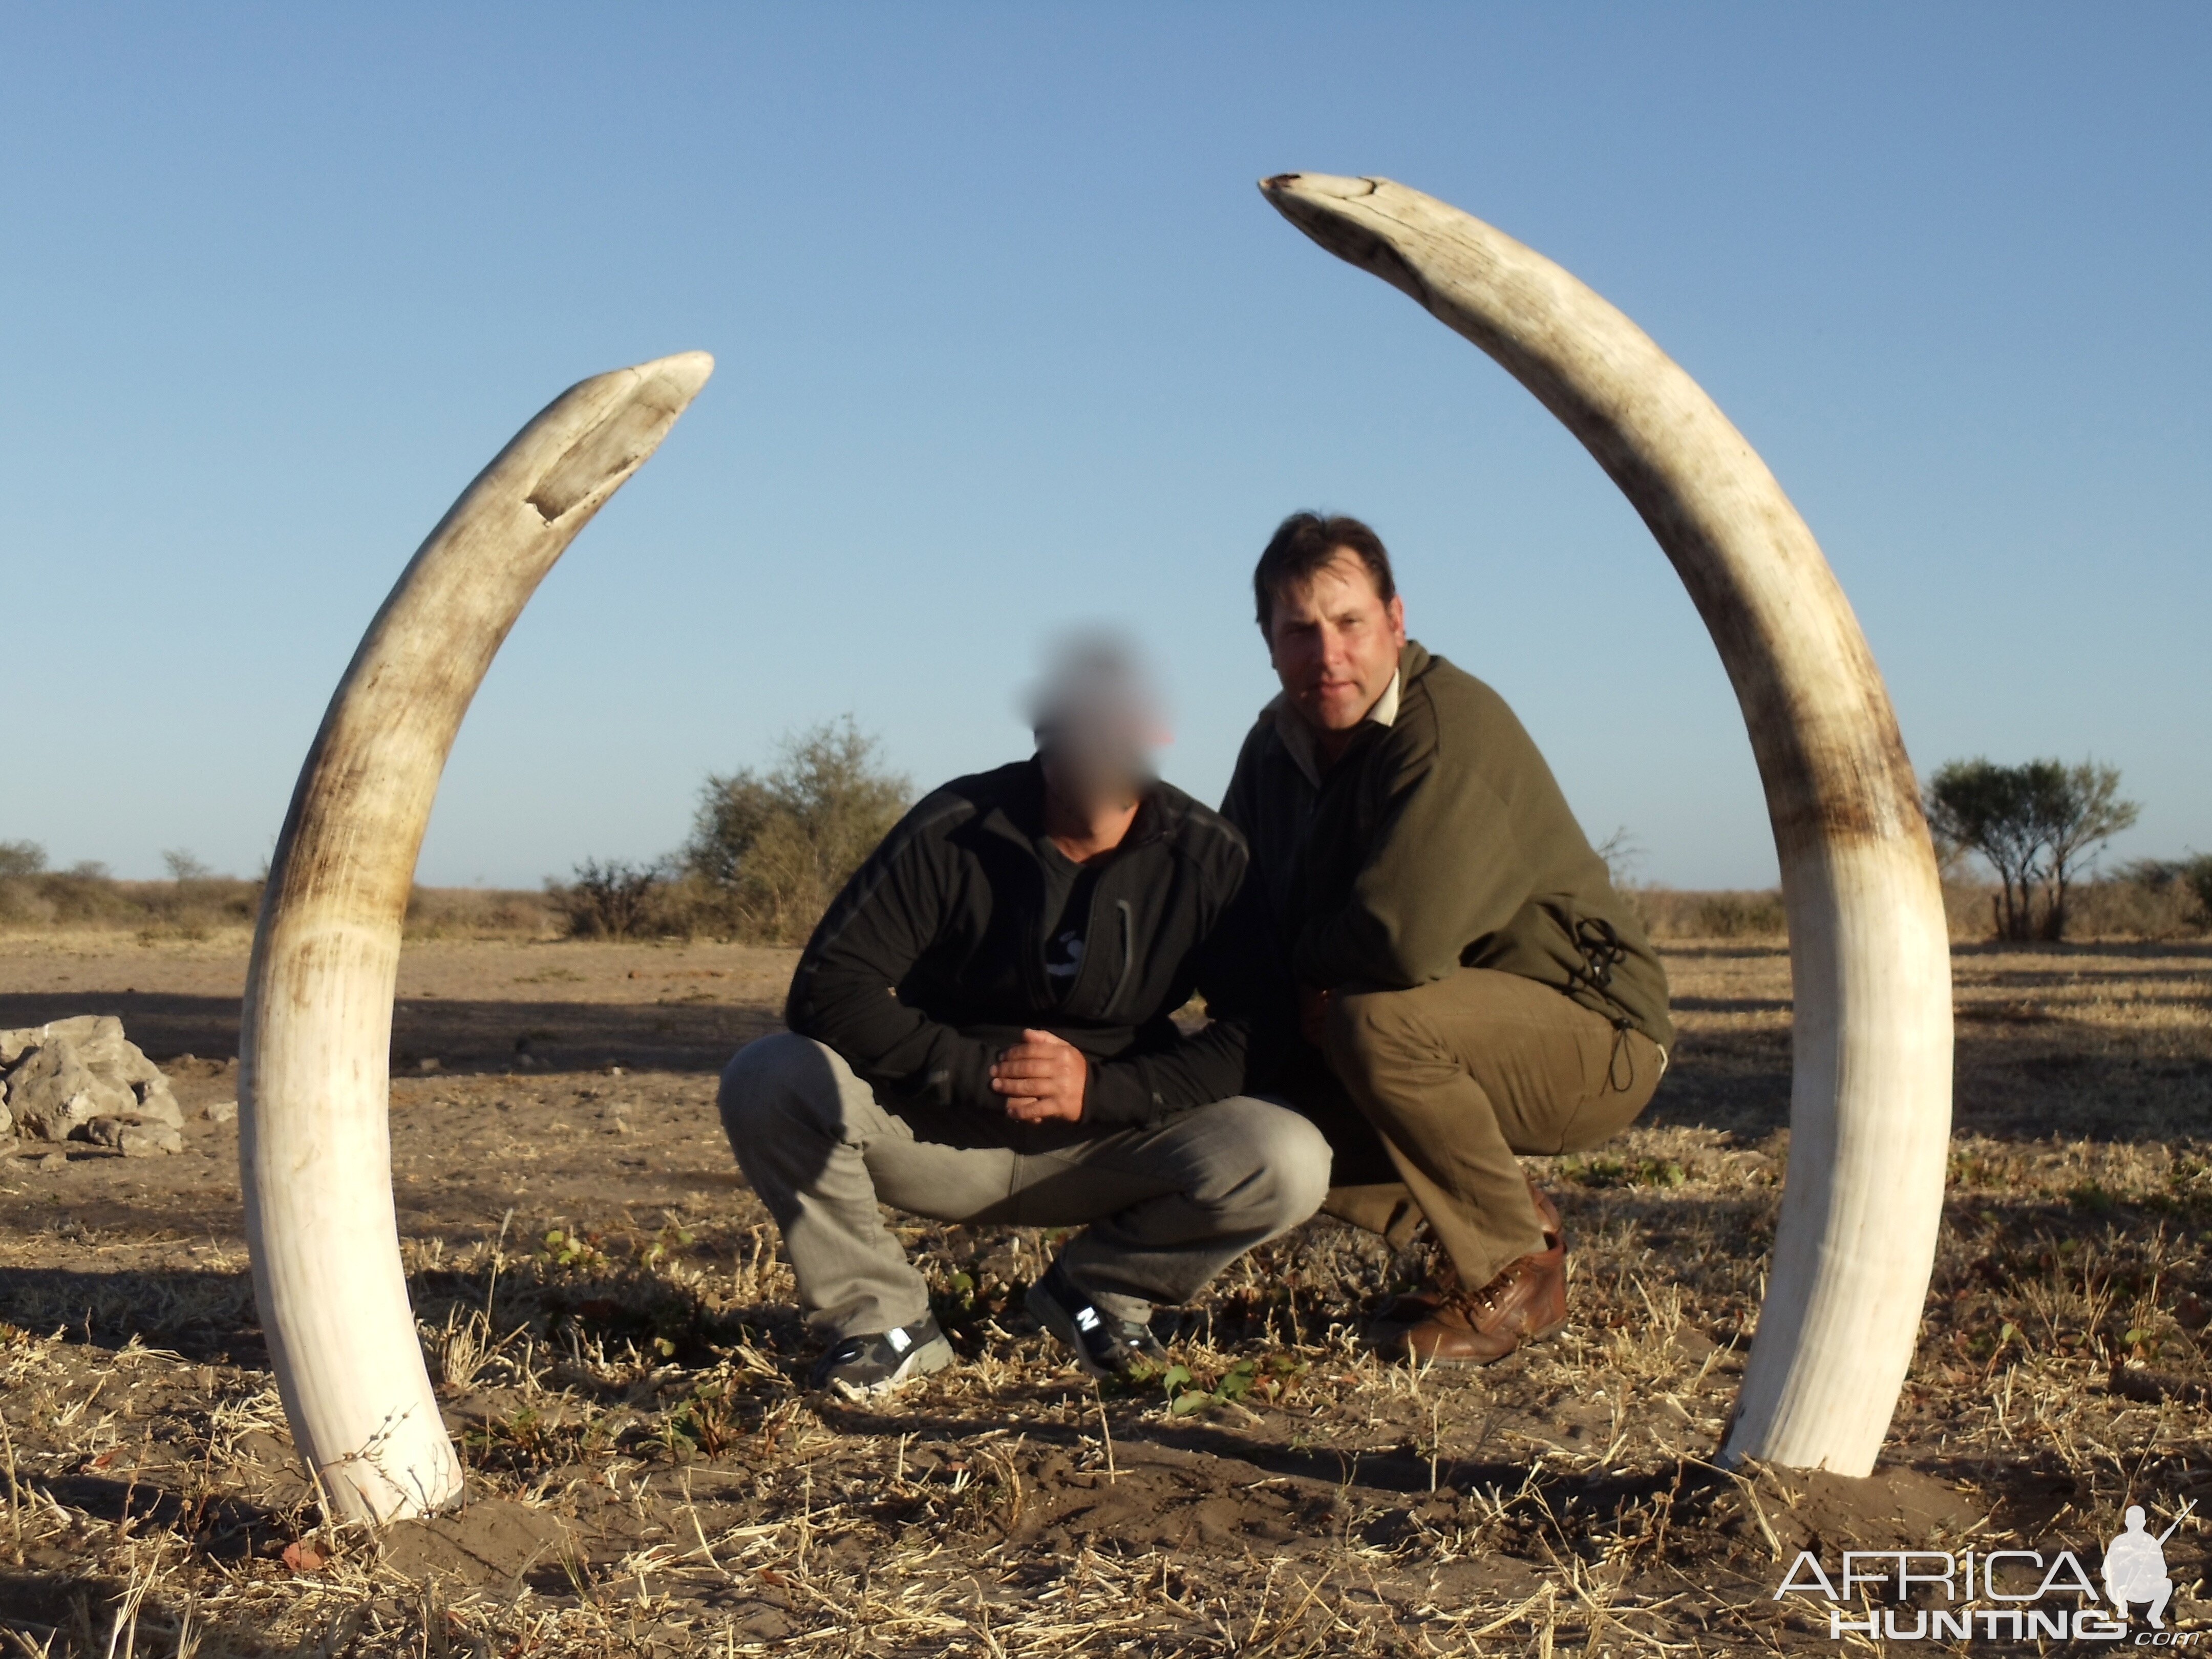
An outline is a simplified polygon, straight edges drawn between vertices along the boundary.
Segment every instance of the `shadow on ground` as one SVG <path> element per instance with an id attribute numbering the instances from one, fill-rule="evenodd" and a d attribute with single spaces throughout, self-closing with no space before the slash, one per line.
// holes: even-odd
<path id="1" fill-rule="evenodd" d="M 774 1009 L 702 1000 L 634 1004 L 474 1000 L 404 997 L 395 1004 L 392 1054 L 394 1070 L 404 1072 L 434 1058 L 444 1072 L 507 1069 L 523 1056 L 533 1070 L 587 1071 L 617 1065 L 634 1069 L 718 1073 L 738 1047 L 781 1026 Z M 133 1041 L 158 1062 L 185 1054 L 222 1059 L 237 1053 L 240 1007 L 237 999 L 131 992 L 46 993 L 0 994 L 0 1029 L 33 1026 L 86 1012 L 117 1014 Z"/>
<path id="2" fill-rule="evenodd" d="M 247 1273 L 122 1269 L 108 1273 L 9 1266 L 0 1268 L 0 1321 L 38 1335 L 60 1334 L 100 1349 L 119 1350 L 134 1340 L 198 1363 L 265 1365 L 268 1361 Z"/>

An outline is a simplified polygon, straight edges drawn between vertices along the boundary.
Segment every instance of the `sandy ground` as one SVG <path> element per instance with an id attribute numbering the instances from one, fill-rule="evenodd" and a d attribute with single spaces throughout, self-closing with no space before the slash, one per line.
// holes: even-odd
<path id="1" fill-rule="evenodd" d="M 714 1077 L 737 1047 L 781 1024 L 776 1017 L 795 953 L 737 946 L 629 946 L 432 941 L 404 955 L 393 1017 L 393 1174 L 403 1231 L 467 1239 L 497 1225 L 508 1207 L 602 1228 L 672 1206 L 696 1212 L 728 1201 L 738 1178 L 712 1110 Z M 70 1148 L 64 1169 L 0 1170 L 0 1230 L 36 1231 L 58 1206 L 82 1226 L 125 1229 L 139 1239 L 169 1235 L 226 1249 L 242 1246 L 234 1125 L 214 1125 L 198 1115 L 210 1103 L 236 1099 L 234 1056 L 247 947 L 244 939 L 147 945 L 88 934 L 51 945 L 0 942 L 0 1030 L 89 1011 L 119 1014 L 131 1036 L 169 1073 L 187 1117 L 185 1155 L 174 1159 L 110 1160 L 89 1148 Z"/>
<path id="2" fill-rule="evenodd" d="M 200 1115 L 232 1097 L 243 939 L 155 944 L 92 935 L 0 940 L 0 1027 L 109 1011 L 172 1073 L 188 1117 L 182 1156 L 131 1161 L 91 1149 L 0 1162 L 0 1420 L 14 1465 L 0 1528 L 0 1626 L 56 1654 L 102 1644 L 134 1585 L 148 1647 L 166 1653 L 188 1616 L 215 1650 L 734 1651 L 824 1638 L 851 1651 L 1832 1651 L 1823 1606 L 1771 1595 L 1794 1553 L 2063 1538 L 2088 1551 L 2132 1500 L 2166 1516 L 2212 1501 L 2206 1326 L 2212 1283 L 2212 948 L 2172 945 L 1960 951 L 1959 1127 L 1943 1254 L 1889 1457 L 1874 1481 L 1711 1468 L 1757 1311 L 1786 1139 L 1790 1001 L 1784 951 L 1723 942 L 1668 951 L 1684 1040 L 1645 1121 L 1598 1155 L 1541 1163 L 1576 1243 L 1573 1322 L 1554 1340 L 1482 1374 L 1417 1376 L 1361 1349 L 1358 1316 L 1414 1265 L 1331 1223 L 1316 1223 L 1230 1272 L 1171 1331 L 1204 1401 L 1094 1391 L 1018 1312 L 1050 1242 L 1035 1232 L 907 1228 L 967 1363 L 879 1411 L 810 1403 L 797 1385 L 810 1354 L 763 1212 L 739 1182 L 712 1112 L 714 1074 L 733 1048 L 775 1025 L 791 953 L 732 947 L 428 942 L 404 957 L 393 1039 L 393 1180 L 426 1348 L 480 1496 L 459 1516 L 374 1538 L 325 1524 L 289 1450 L 245 1277 L 233 1127 Z M 2167 1547 L 2183 1623 L 2198 1620 L 2205 1532 L 2191 1516 Z"/>

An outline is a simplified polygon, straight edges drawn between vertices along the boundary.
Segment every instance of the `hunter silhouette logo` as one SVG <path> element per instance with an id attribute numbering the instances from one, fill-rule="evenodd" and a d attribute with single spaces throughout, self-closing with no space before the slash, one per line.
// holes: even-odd
<path id="1" fill-rule="evenodd" d="M 2130 1603 L 2146 1603 L 2148 1622 L 2155 1629 L 2164 1629 L 2163 1613 L 2172 1592 L 2162 1547 L 2180 1522 L 2179 1518 L 2162 1533 L 2153 1538 L 2145 1529 L 2145 1512 L 2141 1506 L 2130 1506 L 2124 1513 L 2124 1530 L 2109 1542 L 2101 1570 L 2108 1596 L 2122 1620 L 2130 1618 Z"/>

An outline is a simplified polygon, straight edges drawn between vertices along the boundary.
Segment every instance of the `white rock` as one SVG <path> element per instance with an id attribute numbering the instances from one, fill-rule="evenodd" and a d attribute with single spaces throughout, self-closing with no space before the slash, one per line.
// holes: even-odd
<path id="1" fill-rule="evenodd" d="M 178 1129 L 167 1124 L 148 1123 L 125 1125 L 118 1140 L 119 1149 L 126 1158 L 169 1155 L 182 1152 L 182 1138 Z"/>
<path id="2" fill-rule="evenodd" d="M 60 1141 L 97 1117 L 179 1127 L 183 1116 L 165 1075 L 137 1046 L 127 1040 L 120 1020 L 113 1016 L 84 1015 L 0 1032 L 0 1099 L 7 1102 L 0 1131 L 47 1141 Z"/>
<path id="3" fill-rule="evenodd" d="M 166 1079 L 158 1075 L 153 1081 L 137 1084 L 136 1089 L 139 1106 L 138 1115 L 142 1121 L 174 1127 L 180 1127 L 183 1121 L 181 1109 Z"/>
<path id="4" fill-rule="evenodd" d="M 74 1129 L 95 1117 L 135 1115 L 138 1104 L 135 1092 L 126 1085 L 99 1077 L 80 1060 L 73 1045 L 64 1042 L 48 1042 L 23 1054 L 8 1077 L 9 1107 L 27 1137 L 57 1143 L 68 1138 Z"/>
<path id="5" fill-rule="evenodd" d="M 83 1127 L 82 1138 L 92 1143 L 119 1150 L 125 1157 L 155 1156 L 181 1152 L 182 1139 L 177 1128 L 165 1124 L 134 1122 L 111 1117 L 96 1118 Z"/>
<path id="6" fill-rule="evenodd" d="M 230 1123 L 236 1120 L 239 1109 L 236 1100 L 212 1103 L 204 1109 L 204 1115 L 209 1121 L 216 1124 Z"/>

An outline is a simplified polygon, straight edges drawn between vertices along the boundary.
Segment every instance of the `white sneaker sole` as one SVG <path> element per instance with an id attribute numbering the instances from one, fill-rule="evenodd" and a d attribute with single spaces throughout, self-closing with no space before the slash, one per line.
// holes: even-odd
<path id="1" fill-rule="evenodd" d="M 940 1337 L 921 1345 L 908 1354 L 896 1370 L 872 1384 L 858 1384 L 834 1376 L 829 1381 L 828 1390 L 854 1404 L 866 1403 L 901 1391 L 927 1375 L 949 1369 L 957 1358 L 948 1342 Z"/>

